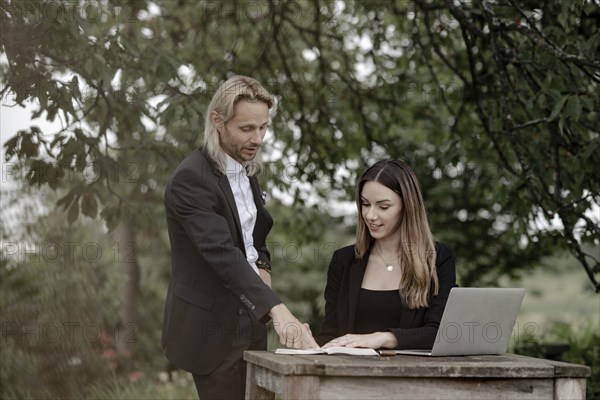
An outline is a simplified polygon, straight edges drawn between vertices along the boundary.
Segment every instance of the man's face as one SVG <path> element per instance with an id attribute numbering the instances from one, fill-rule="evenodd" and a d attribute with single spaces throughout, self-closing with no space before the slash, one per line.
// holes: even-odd
<path id="1" fill-rule="evenodd" d="M 264 138 L 268 124 L 269 113 L 269 109 L 266 103 L 259 101 L 253 102 L 245 100 L 240 100 L 234 107 L 234 117 L 225 124 L 217 124 L 220 137 L 221 146 L 227 154 L 240 163 L 244 164 L 255 158 Z"/>

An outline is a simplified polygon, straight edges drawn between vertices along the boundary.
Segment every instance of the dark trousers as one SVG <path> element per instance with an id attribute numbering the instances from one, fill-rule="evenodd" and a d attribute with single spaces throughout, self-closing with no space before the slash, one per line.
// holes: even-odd
<path id="1" fill-rule="evenodd" d="M 192 374 L 200 400 L 223 400 L 244 399 L 245 395 L 246 375 L 246 363 L 243 359 L 243 352 L 246 350 L 266 350 L 267 346 L 267 338 L 265 325 L 253 318 L 244 310 L 239 323 L 236 336 L 228 353 L 221 364 L 213 371 L 206 375 L 202 375 Z"/>

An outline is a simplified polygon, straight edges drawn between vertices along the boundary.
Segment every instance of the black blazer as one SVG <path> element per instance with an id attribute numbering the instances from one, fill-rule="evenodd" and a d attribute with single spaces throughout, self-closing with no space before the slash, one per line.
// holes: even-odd
<path id="1" fill-rule="evenodd" d="M 162 342 L 166 357 L 176 366 L 193 373 L 203 375 L 215 369 L 230 351 L 232 341 L 239 338 L 238 322 L 246 309 L 256 320 L 265 318 L 272 307 L 282 302 L 247 263 L 244 243 L 235 200 L 227 177 L 214 166 L 203 149 L 198 149 L 182 161 L 167 184 L 164 197 L 171 250 L 171 275 L 167 295 L 163 325 Z M 250 181 L 257 210 L 257 217 L 253 237 L 260 259 L 269 262 L 269 253 L 266 247 L 266 237 L 273 224 L 272 219 L 263 206 L 257 179 L 253 176 Z"/>
<path id="2" fill-rule="evenodd" d="M 355 246 L 351 245 L 338 250 L 333 255 L 329 268 L 325 296 L 326 303 L 324 320 L 322 321 L 320 333 L 317 338 L 317 342 L 322 345 L 333 339 L 349 333 L 354 333 L 356 311 L 359 293 L 365 272 L 368 259 L 368 253 L 361 261 L 355 258 Z M 446 245 L 436 242 L 436 264 L 439 283 L 439 290 L 438 295 L 432 298 L 427 308 L 412 309 L 402 308 L 401 317 L 395 326 L 390 326 L 390 331 L 394 333 L 398 341 L 398 349 L 430 349 L 433 345 L 449 293 L 451 288 L 456 286 L 454 257 L 450 248 Z"/>

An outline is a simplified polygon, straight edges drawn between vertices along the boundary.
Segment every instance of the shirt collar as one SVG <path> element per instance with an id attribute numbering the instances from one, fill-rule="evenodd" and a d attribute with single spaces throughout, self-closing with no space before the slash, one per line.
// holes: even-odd
<path id="1" fill-rule="evenodd" d="M 226 154 L 226 161 L 227 159 L 226 168 L 226 175 L 229 177 L 243 176 L 247 176 L 247 173 L 245 167 L 237 161 L 233 159 L 230 155 Z"/>

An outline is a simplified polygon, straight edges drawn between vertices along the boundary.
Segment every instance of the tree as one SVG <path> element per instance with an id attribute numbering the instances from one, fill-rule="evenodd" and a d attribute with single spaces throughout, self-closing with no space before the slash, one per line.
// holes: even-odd
<path id="1" fill-rule="evenodd" d="M 3 1 L 2 47 L 6 54 L 3 95 L 14 93 L 16 104 L 34 100 L 40 107 L 33 117 L 62 118 L 64 129 L 51 135 L 34 126 L 5 142 L 7 160 L 26 160 L 29 164 L 28 182 L 56 187 L 67 182 L 70 190 L 59 202 L 73 222 L 79 214 L 102 217 L 111 229 L 124 220 L 133 230 L 154 229 L 149 222 L 163 214 L 160 206 L 161 190 L 169 170 L 198 143 L 205 107 L 220 80 L 236 72 L 257 77 L 277 94 L 279 102 L 272 122 L 276 137 L 265 150 L 270 159 L 266 186 L 292 194 L 295 207 L 305 207 L 324 199 L 329 202 L 350 199 L 354 181 L 364 166 L 383 156 L 402 157 L 414 166 L 422 181 L 436 235 L 453 244 L 459 257 L 462 284 L 493 283 L 500 274 L 520 274 L 554 248 L 568 248 L 576 255 L 597 291 L 600 266 L 596 256 L 585 252 L 582 243 L 598 244 L 598 222 L 588 212 L 598 206 L 597 146 L 598 63 L 596 55 L 600 34 L 595 28 L 599 15 L 597 1 L 468 3 L 412 1 L 380 2 L 181 2 L 83 2 Z M 538 219 L 557 220 L 563 228 L 535 228 Z"/>
<path id="2" fill-rule="evenodd" d="M 119 322 L 116 316 L 119 305 L 114 295 L 120 283 L 118 267 L 112 260 L 114 256 L 109 238 L 101 235 L 99 226 L 88 218 L 70 225 L 58 211 L 44 212 L 31 222 L 23 222 L 21 233 L 6 218 L 12 201 L 23 195 L 35 200 L 31 207 L 38 206 L 44 198 L 56 202 L 60 194 L 47 188 L 37 193 L 28 187 L 10 192 L 3 190 L 2 225 L 2 247 L 0 251 L 0 301 L 2 353 L 0 360 L 0 395 L 4 398 L 81 398 L 81 389 L 86 385 L 101 379 L 107 379 L 115 372 L 121 372 L 130 357 L 127 353 L 118 351 L 119 343 L 138 341 L 134 334 L 127 338 L 118 331 Z M 28 208 L 21 199 L 18 210 L 21 214 Z"/>
<path id="3" fill-rule="evenodd" d="M 595 290 L 599 292 L 598 223 L 599 142 L 598 118 L 600 67 L 598 57 L 600 7 L 597 0 L 464 2 L 415 0 L 339 2 L 317 0 L 289 1 L 109 1 L 2 0 L 0 45 L 6 61 L 1 64 L 2 99 L 11 105 L 37 104 L 31 127 L 6 140 L 4 172 L 16 178 L 22 175 L 35 191 L 47 186 L 61 195 L 55 204 L 73 225 L 86 216 L 106 225 L 92 230 L 121 236 L 117 263 L 129 279 L 121 287 L 119 331 L 135 320 L 148 325 L 149 339 L 157 341 L 161 299 L 168 279 L 168 249 L 162 201 L 163 186 L 177 163 L 198 145 L 206 107 L 219 83 L 234 73 L 255 76 L 278 97 L 264 154 L 267 162 L 260 178 L 277 217 L 270 246 L 296 246 L 309 256 L 297 259 L 274 250 L 280 271 L 305 279 L 306 285 L 286 286 L 276 272 L 275 283 L 307 318 L 316 321 L 331 243 L 338 247 L 351 242 L 355 215 L 348 211 L 346 218 L 320 218 L 341 202 L 352 204 L 356 179 L 366 166 L 385 156 L 408 160 L 421 180 L 434 234 L 455 248 L 461 285 L 495 285 L 500 275 L 518 276 L 537 266 L 542 256 L 568 248 L 580 262 Z M 42 118 L 63 123 L 59 132 L 43 132 L 34 122 Z"/>
<path id="4" fill-rule="evenodd" d="M 3 94 L 11 91 L 17 104 L 30 100 L 40 105 L 33 118 L 45 117 L 51 121 L 59 119 L 63 127 L 59 132 L 43 132 L 36 126 L 20 132 L 6 142 L 6 159 L 26 159 L 30 167 L 25 177 L 31 185 L 49 184 L 53 188 L 66 187 L 67 191 L 57 204 L 66 210 L 68 221 L 74 223 L 80 214 L 93 218 L 101 216 L 111 231 L 117 227 L 116 236 L 120 249 L 118 260 L 126 272 L 121 299 L 122 329 L 136 322 L 140 275 L 135 237 L 156 220 L 152 215 L 160 202 L 160 196 L 153 193 L 162 189 L 157 186 L 157 175 L 165 170 L 163 164 L 173 150 L 153 138 L 159 133 L 146 129 L 143 116 L 153 114 L 147 97 L 136 98 L 137 86 L 151 84 L 150 75 L 154 77 L 159 65 L 161 70 L 168 68 L 161 64 L 149 65 L 137 61 L 133 55 L 139 49 L 130 47 L 128 38 L 135 14 L 144 3 L 133 3 L 122 7 L 116 3 L 106 6 L 93 2 L 21 2 L 2 2 L 3 18 L 7 23 L 3 31 L 3 48 L 9 60 L 6 85 Z"/>

